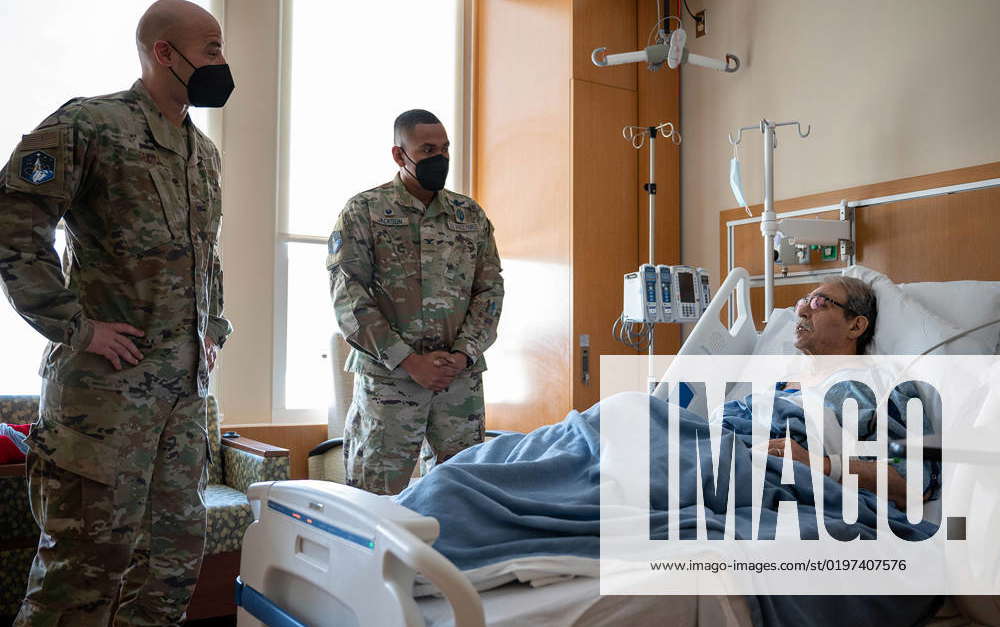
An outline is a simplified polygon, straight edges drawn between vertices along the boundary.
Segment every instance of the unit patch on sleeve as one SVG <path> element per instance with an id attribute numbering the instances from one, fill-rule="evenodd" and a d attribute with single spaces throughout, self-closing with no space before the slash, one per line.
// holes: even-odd
<path id="1" fill-rule="evenodd" d="M 22 157 L 20 164 L 20 177 L 24 180 L 34 185 L 40 185 L 49 182 L 55 178 L 55 171 L 56 163 L 55 158 L 43 151 L 37 150 Z"/>

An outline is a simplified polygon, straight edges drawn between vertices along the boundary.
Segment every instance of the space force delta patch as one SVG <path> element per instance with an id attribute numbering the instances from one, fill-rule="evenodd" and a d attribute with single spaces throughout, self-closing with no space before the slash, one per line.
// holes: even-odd
<path id="1" fill-rule="evenodd" d="M 37 150 L 22 157 L 20 163 L 20 177 L 24 180 L 34 185 L 40 185 L 52 181 L 55 177 L 56 162 L 54 157 L 43 151 Z"/>

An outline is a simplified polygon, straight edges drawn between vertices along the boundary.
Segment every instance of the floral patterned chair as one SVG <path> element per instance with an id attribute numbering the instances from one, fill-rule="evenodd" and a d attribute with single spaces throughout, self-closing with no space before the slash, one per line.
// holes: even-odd
<path id="1" fill-rule="evenodd" d="M 289 451 L 242 437 L 223 438 L 220 431 L 218 405 L 214 397 L 209 397 L 208 428 L 212 458 L 205 498 L 208 508 L 208 527 L 204 562 L 195 593 L 188 611 L 188 618 L 197 619 L 234 614 L 233 587 L 239 568 L 242 537 L 253 517 L 245 492 L 250 484 L 259 481 L 285 480 L 289 478 Z M 0 465 L 0 617 L 15 615 L 24 591 L 39 532 L 30 511 L 25 479 L 25 465 L 21 464 Z M 35 422 L 38 411 L 38 396 L 0 396 L 0 422 L 19 424 Z"/>

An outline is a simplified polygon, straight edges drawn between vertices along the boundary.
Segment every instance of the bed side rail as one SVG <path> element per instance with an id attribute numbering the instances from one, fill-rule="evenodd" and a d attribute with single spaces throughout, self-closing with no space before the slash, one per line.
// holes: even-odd
<path id="1" fill-rule="evenodd" d="M 481 599 L 469 580 L 459 569 L 431 546 L 438 534 L 438 521 L 403 507 L 392 500 L 348 486 L 324 481 L 299 480 L 253 484 L 247 492 L 256 520 L 245 533 L 241 572 L 242 597 L 258 609 L 270 604 L 309 625 L 328 619 L 343 606 L 349 608 L 360 624 L 395 624 L 418 627 L 424 624 L 412 592 L 417 571 L 437 587 L 452 607 L 456 627 L 484 627 L 485 622 Z M 321 598 L 308 599 L 309 590 L 317 590 Z M 254 591 L 268 603 L 254 597 Z"/>
<path id="2" fill-rule="evenodd" d="M 730 355 L 751 354 L 759 336 L 754 325 L 750 300 L 750 275 L 742 266 L 732 270 L 717 292 L 704 313 L 699 319 L 692 332 L 679 350 L 677 355 Z M 721 309 L 729 302 L 734 290 L 737 316 L 731 328 L 727 329 L 720 321 Z M 668 399 L 669 389 L 662 381 L 671 379 L 672 368 L 668 368 L 667 372 L 654 391 L 653 395 L 664 400 Z"/>

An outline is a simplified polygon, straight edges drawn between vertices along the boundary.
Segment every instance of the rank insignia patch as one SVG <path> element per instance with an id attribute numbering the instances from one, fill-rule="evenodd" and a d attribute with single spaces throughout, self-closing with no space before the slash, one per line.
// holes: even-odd
<path id="1" fill-rule="evenodd" d="M 20 177 L 26 181 L 35 185 L 40 185 L 55 179 L 55 159 L 48 154 L 42 151 L 35 151 L 23 157 L 20 164 Z"/>
<path id="2" fill-rule="evenodd" d="M 457 208 L 455 212 L 456 220 L 460 223 L 464 223 L 466 218 L 465 211 L 461 208 Z"/>

